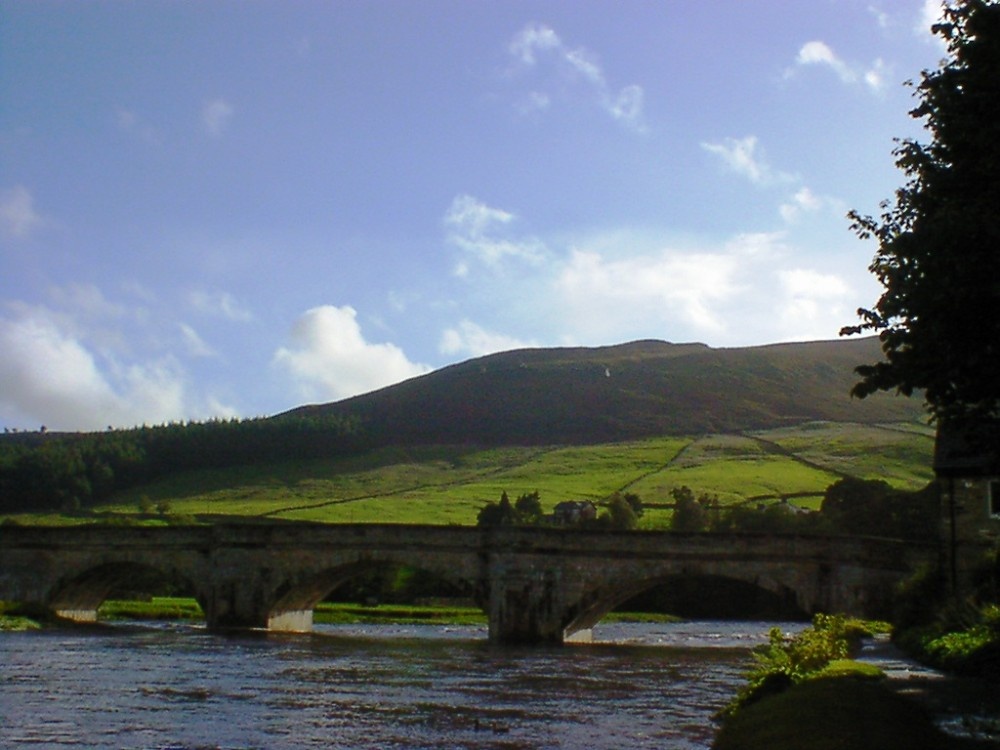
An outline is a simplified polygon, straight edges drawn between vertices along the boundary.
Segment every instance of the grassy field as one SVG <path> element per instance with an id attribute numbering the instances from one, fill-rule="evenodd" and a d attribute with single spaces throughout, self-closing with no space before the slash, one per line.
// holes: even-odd
<path id="1" fill-rule="evenodd" d="M 36 523 L 72 523 L 102 518 L 140 520 L 145 523 L 163 523 L 164 519 L 138 513 L 141 504 L 169 503 L 167 518 L 213 520 L 241 517 L 349 523 L 385 522 L 471 525 L 481 507 L 506 492 L 512 497 L 537 490 L 546 511 L 563 500 L 588 499 L 599 502 L 618 490 L 638 493 L 647 508 L 640 524 L 646 528 L 664 528 L 670 520 L 671 489 L 687 485 L 697 494 L 717 495 L 722 505 L 787 499 L 806 507 L 818 507 L 824 489 L 843 475 L 885 480 L 900 489 L 919 489 L 931 481 L 932 429 L 916 424 L 866 425 L 824 422 L 742 435 L 712 435 L 688 438 L 668 437 L 593 446 L 518 447 L 483 450 L 453 447 L 381 450 L 357 459 L 289 462 L 179 474 L 120 495 L 115 502 L 78 514 L 19 515 L 17 521 Z"/>

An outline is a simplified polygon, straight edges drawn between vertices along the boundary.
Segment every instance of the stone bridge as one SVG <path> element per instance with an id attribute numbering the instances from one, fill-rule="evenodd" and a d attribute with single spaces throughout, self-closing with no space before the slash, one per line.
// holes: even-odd
<path id="1" fill-rule="evenodd" d="M 186 581 L 204 610 L 209 628 L 262 628 L 278 631 L 310 631 L 313 607 L 341 584 L 373 567 L 402 564 L 427 571 L 469 592 L 488 614 L 490 639 L 502 642 L 559 642 L 585 633 L 609 611 L 640 592 L 680 576 L 722 577 L 742 581 L 768 590 L 807 613 L 822 611 L 870 616 L 879 614 L 893 586 L 922 562 L 937 562 L 938 548 L 885 539 L 736 534 L 732 535 L 589 531 L 546 528 L 496 528 L 389 525 L 237 524 L 181 527 L 128 527 L 95 525 L 59 528 L 0 526 L 0 599 L 38 606 L 70 620 L 93 621 L 103 600 L 138 572 L 151 570 Z"/>

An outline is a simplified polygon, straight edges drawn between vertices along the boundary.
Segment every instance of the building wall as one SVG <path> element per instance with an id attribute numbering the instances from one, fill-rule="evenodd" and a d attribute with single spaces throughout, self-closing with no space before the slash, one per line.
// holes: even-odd
<path id="1" fill-rule="evenodd" d="M 951 570 L 961 584 L 981 564 L 989 553 L 996 554 L 1000 540 L 1000 477 L 986 476 L 982 477 L 948 477 L 940 479 L 942 502 L 942 534 L 948 554 Z"/>

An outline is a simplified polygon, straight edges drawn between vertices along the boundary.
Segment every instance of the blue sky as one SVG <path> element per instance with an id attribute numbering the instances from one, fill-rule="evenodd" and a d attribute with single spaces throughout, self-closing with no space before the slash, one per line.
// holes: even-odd
<path id="1" fill-rule="evenodd" d="M 849 232 L 848 209 L 871 213 L 903 182 L 890 154 L 896 137 L 926 137 L 907 113 L 916 103 L 904 82 L 937 65 L 945 51 L 928 30 L 938 5 L 924 0 L 641 1 L 204 2 L 7 0 L 0 7 L 0 423 L 8 428 L 82 430 L 217 417 L 270 415 L 307 402 L 335 401 L 485 353 L 527 346 L 605 345 L 646 338 L 724 347 L 831 338 L 881 291 L 866 269 L 875 250 Z"/>

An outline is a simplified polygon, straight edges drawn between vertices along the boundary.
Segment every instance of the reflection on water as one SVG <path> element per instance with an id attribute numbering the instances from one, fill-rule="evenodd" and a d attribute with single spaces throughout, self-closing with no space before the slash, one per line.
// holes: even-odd
<path id="1" fill-rule="evenodd" d="M 750 659 L 748 648 L 766 639 L 769 623 L 686 623 L 674 625 L 606 625 L 595 630 L 596 645 L 557 648 L 510 649 L 489 645 L 482 629 L 427 626 L 319 626 L 313 636 L 217 635 L 192 626 L 112 627 L 99 632 L 57 631 L 0 636 L 0 657 L 4 678 L 0 685 L 0 747 L 203 748 L 247 749 L 316 748 L 708 748 L 715 730 L 712 717 L 732 696 Z"/>

